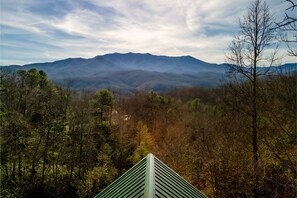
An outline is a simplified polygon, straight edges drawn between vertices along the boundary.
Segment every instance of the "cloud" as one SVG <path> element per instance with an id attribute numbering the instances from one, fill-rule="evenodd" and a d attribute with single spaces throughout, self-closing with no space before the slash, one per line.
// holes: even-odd
<path id="1" fill-rule="evenodd" d="M 48 0 L 28 0 L 24 1 L 8 0 L 2 0 L 0 21 L 2 42 L 0 49 L 2 53 L 0 64 L 8 63 L 12 64 L 14 60 L 25 63 L 47 60 L 55 60 L 70 57 L 91 57 L 101 54 L 116 52 L 146 52 L 165 55 L 190 55 L 206 61 L 220 63 L 224 62 L 226 51 L 231 40 L 238 30 L 238 18 L 244 14 L 251 0 L 224 0 L 224 2 L 217 0 L 148 0 L 144 1 L 134 0 L 110 0 L 106 1 L 98 0 L 85 0 L 81 1 L 65 0 L 58 0 L 54 1 Z M 276 9 L 278 0 L 272 0 L 272 8 Z M 17 52 L 17 56 L 13 56 L 13 51 Z M 30 51 L 33 52 L 30 59 Z"/>
<path id="2" fill-rule="evenodd" d="M 88 10 L 82 9 L 78 9 L 66 14 L 62 19 L 57 17 L 52 18 L 47 24 L 51 27 L 67 33 L 73 35 L 77 35 L 81 36 L 94 38 L 97 35 L 95 33 L 100 31 L 100 30 L 104 28 L 102 25 L 103 18 L 101 15 Z"/>

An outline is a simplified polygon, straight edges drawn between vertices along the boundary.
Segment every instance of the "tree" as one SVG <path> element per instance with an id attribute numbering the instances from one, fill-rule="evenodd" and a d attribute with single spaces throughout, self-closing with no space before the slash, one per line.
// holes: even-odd
<path id="1" fill-rule="evenodd" d="M 110 91 L 106 89 L 103 89 L 95 93 L 94 98 L 94 106 L 96 109 L 96 114 L 98 114 L 101 122 L 104 121 L 109 121 L 114 101 L 113 95 Z"/>
<path id="2" fill-rule="evenodd" d="M 80 183 L 79 187 L 79 191 L 80 197 L 93 197 L 97 194 L 112 182 L 117 175 L 117 170 L 113 165 L 111 158 L 112 153 L 112 149 L 108 144 L 104 144 L 101 149 L 101 150 L 98 154 L 97 159 L 98 157 L 98 162 L 95 167 L 94 166 L 92 170 L 88 171 L 86 175 L 84 180 Z"/>
<path id="3" fill-rule="evenodd" d="M 281 37 L 281 40 L 287 44 L 288 50 L 288 54 L 291 56 L 297 56 L 297 17 L 296 13 L 297 3 L 292 0 L 285 0 L 284 2 L 289 4 L 288 7 L 285 12 L 285 16 L 282 21 L 276 23 L 277 28 L 281 30 L 283 32 L 290 33 L 294 33 L 291 35 L 286 35 Z"/>
<path id="4" fill-rule="evenodd" d="M 94 114 L 96 118 L 96 124 L 97 128 L 100 133 L 99 134 L 95 134 L 95 139 L 97 139 L 97 143 L 96 143 L 98 148 L 100 147 L 100 143 L 99 139 L 102 138 L 106 141 L 110 143 L 111 139 L 111 117 L 114 100 L 113 93 L 106 89 L 102 89 L 94 94 L 93 101 Z"/>
<path id="5" fill-rule="evenodd" d="M 138 121 L 136 128 L 137 132 L 136 136 L 134 140 L 135 146 L 136 147 L 133 153 L 129 158 L 133 164 L 136 164 L 138 162 L 148 154 L 149 154 L 152 149 L 154 143 L 150 133 L 149 134 L 147 126 L 140 121 L 139 123 Z"/>
<path id="6" fill-rule="evenodd" d="M 261 75 L 266 75 L 270 68 L 264 69 L 260 69 L 259 66 L 270 66 L 276 61 L 276 49 L 268 58 L 266 51 L 270 48 L 275 37 L 275 31 L 272 27 L 273 21 L 269 8 L 265 1 L 259 0 L 254 0 L 251 4 L 246 15 L 239 21 L 240 31 L 239 33 L 232 42 L 230 46 L 230 53 L 226 56 L 230 66 L 230 72 L 233 73 L 240 92 L 246 96 L 247 108 L 244 109 L 245 113 L 251 121 L 252 144 L 253 162 L 253 193 L 254 197 L 258 197 L 259 191 L 259 172 L 258 168 L 259 164 L 258 141 L 258 113 L 259 97 L 258 80 Z M 242 81 L 242 78 L 246 78 L 249 84 L 242 86 L 243 83 L 237 83 Z"/>

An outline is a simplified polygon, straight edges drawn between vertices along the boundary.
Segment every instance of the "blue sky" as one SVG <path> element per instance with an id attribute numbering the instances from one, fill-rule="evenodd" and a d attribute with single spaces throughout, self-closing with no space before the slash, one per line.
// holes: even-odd
<path id="1" fill-rule="evenodd" d="M 231 41 L 238 30 L 238 19 L 245 14 L 251 0 L 140 0 L 0 0 L 0 65 L 21 64 L 52 61 L 72 57 L 90 58 L 102 54 L 117 52 L 124 53 L 129 52 L 150 53 L 158 55 L 167 55 L 172 56 L 189 55 L 208 62 L 217 63 L 225 63 L 225 54 Z M 269 0 L 268 3 L 276 18 L 282 19 L 286 5 L 280 0 Z M 296 62 L 293 57 L 284 57 L 281 62 Z M 281 47 L 279 52 L 285 56 L 287 50 Z"/>

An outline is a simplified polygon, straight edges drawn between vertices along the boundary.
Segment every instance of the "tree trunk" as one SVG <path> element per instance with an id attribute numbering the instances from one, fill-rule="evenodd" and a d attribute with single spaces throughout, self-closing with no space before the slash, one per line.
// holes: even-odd
<path id="1" fill-rule="evenodd" d="M 15 172 L 16 166 L 15 168 L 16 165 L 15 160 L 13 160 L 12 171 L 11 175 L 12 181 L 15 181 Z"/>
<path id="2" fill-rule="evenodd" d="M 252 137 L 253 155 L 253 177 L 254 183 L 253 190 L 253 194 L 255 198 L 258 197 L 259 180 L 258 167 L 258 160 L 259 162 L 258 153 L 258 143 L 257 139 L 258 134 L 257 127 L 257 116 L 256 105 L 255 103 L 253 109 L 254 111 L 252 123 Z"/>
<path id="3" fill-rule="evenodd" d="M 253 71 L 252 78 L 253 78 L 252 85 L 252 114 L 251 112 L 252 118 L 252 137 L 253 157 L 253 177 L 254 183 L 252 191 L 253 191 L 253 197 L 256 198 L 258 197 L 259 192 L 259 182 L 258 165 L 259 161 L 258 154 L 258 140 L 257 121 L 257 94 L 257 61 L 258 55 L 257 50 L 257 46 L 255 46 L 254 49 Z M 256 26 L 255 41 L 257 43 L 258 32 L 257 28 L 258 26 L 256 21 Z"/>
<path id="4" fill-rule="evenodd" d="M 49 141 L 50 131 L 50 127 L 47 132 L 46 139 L 45 150 L 44 148 L 43 158 L 42 173 L 41 182 L 41 186 L 43 186 L 44 182 L 45 167 L 47 158 L 48 148 Z"/>
<path id="5" fill-rule="evenodd" d="M 22 182 L 22 167 L 21 158 L 20 145 L 18 145 L 18 172 L 19 182 Z"/>
<path id="6" fill-rule="evenodd" d="M 20 140 L 20 131 L 18 128 L 17 137 L 17 147 L 18 163 L 18 172 L 19 182 L 23 181 L 22 180 L 22 168 L 21 159 L 21 155 Z"/>
<path id="7" fill-rule="evenodd" d="M 83 146 L 83 129 L 81 129 L 80 136 L 80 141 L 79 156 L 79 168 L 78 175 L 79 179 L 81 179 L 81 175 L 82 161 Z"/>
<path id="8" fill-rule="evenodd" d="M 37 153 L 39 149 L 39 145 L 40 146 L 42 140 L 42 136 L 40 134 L 40 137 L 38 143 L 34 152 L 34 155 L 32 157 L 32 163 L 31 172 L 29 180 L 29 186 L 32 182 L 33 178 L 36 173 L 35 166 L 36 168 L 36 165 L 38 162 L 40 158 L 40 156 L 38 160 L 36 159 L 37 157 Z"/>

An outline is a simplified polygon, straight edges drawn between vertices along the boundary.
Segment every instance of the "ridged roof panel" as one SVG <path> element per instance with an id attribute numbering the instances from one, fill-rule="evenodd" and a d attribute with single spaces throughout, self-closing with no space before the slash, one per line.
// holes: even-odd
<path id="1" fill-rule="evenodd" d="M 151 154 L 148 154 L 145 158 L 135 165 L 105 189 L 94 198 L 107 198 L 120 197 L 131 198 L 137 197 L 152 198 L 156 197 L 169 198 L 186 198 L 191 197 L 196 198 L 202 198 L 206 197 L 206 196 L 181 177 L 161 161 Z"/>

